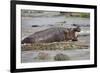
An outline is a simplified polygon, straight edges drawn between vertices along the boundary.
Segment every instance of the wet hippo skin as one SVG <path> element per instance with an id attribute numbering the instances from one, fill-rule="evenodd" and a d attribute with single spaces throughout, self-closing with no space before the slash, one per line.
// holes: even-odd
<path id="1" fill-rule="evenodd" d="M 21 44 L 22 42 L 22 44 L 27 43 L 49 43 L 54 42 L 67 41 L 71 40 L 74 41 L 78 41 L 76 34 L 76 32 L 80 32 L 80 28 L 78 27 L 74 28 L 70 28 L 58 27 L 54 27 L 56 28 L 51 28 L 40 31 L 33 34 L 29 36 L 22 40 Z"/>

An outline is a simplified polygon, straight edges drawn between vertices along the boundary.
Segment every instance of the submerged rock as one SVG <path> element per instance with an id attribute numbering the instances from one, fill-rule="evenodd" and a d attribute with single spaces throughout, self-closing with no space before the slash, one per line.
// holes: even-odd
<path id="1" fill-rule="evenodd" d="M 39 52 L 37 56 L 36 55 L 35 59 L 42 60 L 48 60 L 50 57 L 51 56 L 47 53 L 43 52 Z"/>
<path id="2" fill-rule="evenodd" d="M 54 60 L 57 61 L 59 61 L 70 60 L 70 59 L 67 55 L 60 53 L 58 54 L 55 56 L 54 55 Z"/>

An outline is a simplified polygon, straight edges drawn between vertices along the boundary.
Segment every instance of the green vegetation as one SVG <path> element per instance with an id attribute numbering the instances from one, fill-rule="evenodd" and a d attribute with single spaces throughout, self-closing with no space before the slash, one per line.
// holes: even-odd
<path id="1" fill-rule="evenodd" d="M 80 17 L 87 18 L 91 17 L 90 16 L 90 14 L 88 13 L 80 13 Z"/>

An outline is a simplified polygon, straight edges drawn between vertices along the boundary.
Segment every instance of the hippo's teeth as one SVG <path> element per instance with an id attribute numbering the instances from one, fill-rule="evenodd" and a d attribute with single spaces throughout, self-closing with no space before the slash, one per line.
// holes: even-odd
<path id="1" fill-rule="evenodd" d="M 78 36 L 78 32 L 76 32 L 75 35 L 76 38 Z"/>

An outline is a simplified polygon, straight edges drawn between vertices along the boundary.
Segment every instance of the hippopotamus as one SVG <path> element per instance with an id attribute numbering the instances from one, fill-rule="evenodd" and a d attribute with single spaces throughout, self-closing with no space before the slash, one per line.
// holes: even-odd
<path id="1" fill-rule="evenodd" d="M 77 26 L 76 28 L 70 28 L 58 27 L 50 28 L 40 31 L 36 32 L 33 34 L 29 36 L 24 39 L 23 39 L 21 43 L 23 44 L 28 43 L 28 44 L 31 43 L 29 44 L 34 43 L 49 43 L 54 42 L 67 41 L 71 40 L 74 41 L 79 41 L 77 39 L 76 32 L 80 32 L 80 27 Z"/>

